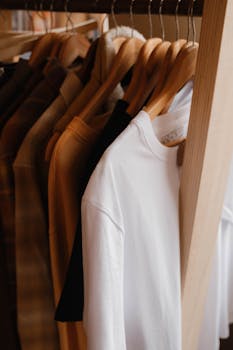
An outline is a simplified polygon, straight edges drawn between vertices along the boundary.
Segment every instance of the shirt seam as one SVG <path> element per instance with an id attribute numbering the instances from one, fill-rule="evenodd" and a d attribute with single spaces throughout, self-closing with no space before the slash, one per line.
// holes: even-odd
<path id="1" fill-rule="evenodd" d="M 88 137 L 85 137 L 80 131 L 80 133 L 70 127 L 67 127 L 63 133 L 67 132 L 68 130 L 69 134 L 68 136 L 71 135 L 75 138 L 75 140 L 80 142 L 80 141 L 84 144 L 89 143 L 90 139 L 89 141 Z"/>
<path id="2" fill-rule="evenodd" d="M 82 199 L 82 203 L 85 203 L 90 205 L 96 209 L 107 215 L 108 217 L 115 226 L 121 231 L 122 235 L 125 235 L 124 229 L 112 218 L 112 214 L 104 207 L 98 203 L 92 200 L 91 200 L 84 198 Z"/>

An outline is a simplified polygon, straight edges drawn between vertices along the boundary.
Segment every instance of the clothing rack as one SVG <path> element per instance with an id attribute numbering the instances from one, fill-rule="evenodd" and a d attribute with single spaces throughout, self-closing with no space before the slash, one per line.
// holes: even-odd
<path id="1" fill-rule="evenodd" d="M 231 90 L 233 78 L 233 46 L 232 42 L 233 22 L 233 2 L 229 0 L 207 0 L 203 1 L 197 0 L 194 7 L 194 15 L 203 13 L 199 52 L 195 79 L 190 121 L 183 166 L 180 193 L 180 216 L 182 287 L 182 314 L 183 329 L 182 350 L 196 350 L 201 323 L 205 299 L 212 261 L 215 251 L 218 227 L 229 170 L 233 147 L 233 120 L 232 116 L 233 102 Z M 110 13 L 112 0 L 90 1 L 83 1 L 69 0 L 68 11 Z M 25 9 L 25 1 L 6 0 L 0 0 L 0 9 Z M 134 5 L 134 13 L 148 13 L 148 0 L 137 0 Z M 130 2 L 116 0 L 115 12 L 129 12 Z M 164 3 L 163 13 L 174 14 L 177 1 L 167 0 Z M 185 0 L 180 3 L 180 13 L 187 14 L 190 2 Z M 64 1 L 57 0 L 54 4 L 54 10 L 59 11 L 64 10 Z M 154 14 L 158 12 L 160 1 L 153 1 Z M 42 1 L 43 9 L 48 11 L 51 1 Z M 33 9 L 33 6 L 29 5 L 29 9 Z"/>
<path id="2" fill-rule="evenodd" d="M 73 12 L 100 13 L 111 13 L 112 4 L 113 0 L 93 0 L 85 1 L 69 0 L 67 5 L 69 11 Z M 25 9 L 25 0 L 0 0 L 0 9 Z M 31 10 L 40 9 L 47 10 L 51 10 L 51 0 L 38 0 L 34 1 L 27 1 L 27 8 Z M 133 13 L 142 14 L 148 13 L 149 0 L 136 0 L 133 4 Z M 114 11 L 116 13 L 129 13 L 131 1 L 120 0 L 115 0 Z M 165 0 L 162 7 L 163 14 L 174 14 L 176 7 L 176 1 L 170 0 Z M 193 2 L 189 0 L 181 0 L 179 7 L 179 14 L 187 15 L 190 4 Z M 199 16 L 202 14 L 204 0 L 196 0 L 194 8 L 194 15 Z M 53 6 L 53 11 L 65 11 L 65 0 L 55 0 Z M 151 10 L 153 14 L 159 13 L 160 1 L 156 0 L 152 0 L 151 5 Z"/>

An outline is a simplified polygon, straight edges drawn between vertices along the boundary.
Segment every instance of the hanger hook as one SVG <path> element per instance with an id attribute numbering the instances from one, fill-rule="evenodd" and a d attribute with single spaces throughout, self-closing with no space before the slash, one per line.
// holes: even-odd
<path id="1" fill-rule="evenodd" d="M 36 11 L 38 16 L 43 20 L 43 24 L 45 29 L 45 32 L 48 33 L 47 19 L 45 13 L 44 15 L 43 6 L 44 0 L 41 0 L 39 4 L 39 8 L 38 10 L 36 1 L 34 1 L 35 7 L 36 8 L 35 11 Z"/>
<path id="2" fill-rule="evenodd" d="M 115 14 L 115 8 L 116 0 L 112 0 L 111 9 L 111 14 L 114 24 L 115 28 L 117 32 L 117 36 L 118 34 L 118 26 Z"/>
<path id="3" fill-rule="evenodd" d="M 165 29 L 164 24 L 162 11 L 164 2 L 164 0 L 160 0 L 159 13 L 160 24 L 161 28 L 162 40 L 163 42 L 165 39 Z"/>
<path id="4" fill-rule="evenodd" d="M 25 10 L 27 14 L 30 24 L 30 26 L 33 34 L 35 31 L 33 21 L 33 17 L 31 11 L 29 9 L 29 1 L 27 0 L 25 0 Z"/>
<path id="5" fill-rule="evenodd" d="M 28 7 L 28 0 L 24 0 L 24 10 L 25 10 L 29 20 L 30 26 L 29 30 L 30 29 L 31 29 L 33 34 L 34 32 L 34 28 L 32 18 L 31 12 Z"/>
<path id="6" fill-rule="evenodd" d="M 41 0 L 40 3 L 39 7 L 39 11 L 38 13 L 41 18 L 42 18 L 46 34 L 47 32 L 48 34 L 48 25 L 46 15 L 43 8 L 44 0 Z"/>
<path id="7" fill-rule="evenodd" d="M 37 4 L 36 0 L 33 1 L 34 5 L 34 11 L 38 12 L 36 11 L 38 11 Z"/>
<path id="8" fill-rule="evenodd" d="M 49 12 L 50 10 L 50 26 L 52 30 L 54 26 L 54 0 L 51 0 L 50 7 Z"/>
<path id="9" fill-rule="evenodd" d="M 135 2 L 135 0 L 131 0 L 130 7 L 130 17 L 132 30 L 131 37 L 135 36 L 134 35 L 135 26 L 134 21 L 133 7 Z"/>
<path id="10" fill-rule="evenodd" d="M 175 15 L 176 31 L 176 41 L 179 40 L 180 36 L 180 30 L 179 15 L 179 7 L 181 0 L 177 0 L 177 2 L 175 11 Z"/>
<path id="11" fill-rule="evenodd" d="M 153 31 L 152 18 L 151 9 L 152 1 L 154 0 L 149 0 L 148 3 L 148 15 L 149 25 L 150 37 L 151 39 L 153 35 Z"/>
<path id="12" fill-rule="evenodd" d="M 187 19 L 187 40 L 186 38 L 187 42 L 189 42 L 190 34 L 190 22 L 191 18 L 190 17 L 191 11 L 191 7 L 190 4 L 188 8 Z"/>
<path id="13" fill-rule="evenodd" d="M 193 37 L 193 45 L 195 44 L 196 40 L 196 28 L 194 16 L 194 7 L 196 0 L 192 0 L 191 16 L 192 27 Z"/>
<path id="14" fill-rule="evenodd" d="M 101 16 L 99 22 L 99 30 L 101 36 L 105 31 L 105 22 L 108 17 L 108 14 L 106 13 L 102 15 Z M 97 5 L 98 7 L 99 0 L 95 0 L 95 6 L 96 10 L 97 10 Z M 96 11 L 96 13 L 99 12 L 97 11 Z"/>
<path id="15" fill-rule="evenodd" d="M 66 31 L 68 31 L 69 25 L 70 23 L 71 27 L 71 31 L 74 32 L 74 24 L 71 18 L 72 16 L 72 12 L 69 12 L 68 8 L 69 0 L 65 0 L 65 4 L 64 7 L 67 19 L 66 22 Z"/>

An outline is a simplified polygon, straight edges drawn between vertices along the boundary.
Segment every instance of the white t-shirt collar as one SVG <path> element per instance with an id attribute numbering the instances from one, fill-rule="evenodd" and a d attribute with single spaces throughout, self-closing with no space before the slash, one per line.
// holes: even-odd
<path id="1" fill-rule="evenodd" d="M 139 112 L 132 122 L 137 124 L 143 133 L 145 141 L 152 151 L 154 153 L 160 158 L 167 160 L 176 159 L 177 154 L 178 146 L 172 147 L 168 147 L 163 144 L 170 141 L 179 140 L 186 137 L 187 133 L 190 111 L 192 98 L 193 86 L 193 81 L 189 81 L 177 94 L 174 99 L 174 100 L 167 113 L 160 115 L 152 121 L 151 120 L 149 114 L 143 110 Z"/>

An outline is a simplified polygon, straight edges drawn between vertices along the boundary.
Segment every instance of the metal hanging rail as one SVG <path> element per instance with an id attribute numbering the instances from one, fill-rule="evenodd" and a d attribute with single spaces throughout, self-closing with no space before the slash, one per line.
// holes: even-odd
<path id="1" fill-rule="evenodd" d="M 53 4 L 53 11 L 60 12 L 64 12 L 66 3 L 67 1 L 68 10 L 71 12 L 102 13 L 111 13 L 112 4 L 114 0 L 86 0 L 82 1 L 78 0 L 31 0 L 0 0 L 0 9 L 10 9 L 8 10 L 19 9 L 24 10 L 26 7 L 30 10 L 35 10 L 42 9 L 46 11 L 51 10 L 51 4 Z M 131 0 L 115 0 L 114 11 L 116 13 L 129 13 Z M 144 14 L 148 13 L 148 7 L 150 0 L 138 0 L 134 2 L 133 8 L 133 12 L 139 14 Z M 163 14 L 174 14 L 177 2 L 177 0 L 166 0 L 163 4 Z M 179 14 L 183 15 L 187 15 L 192 0 L 181 0 L 179 7 Z M 201 16 L 202 14 L 204 0 L 196 0 L 194 7 L 194 16 Z M 156 14 L 159 13 L 160 0 L 152 0 L 151 4 L 152 13 Z"/>

